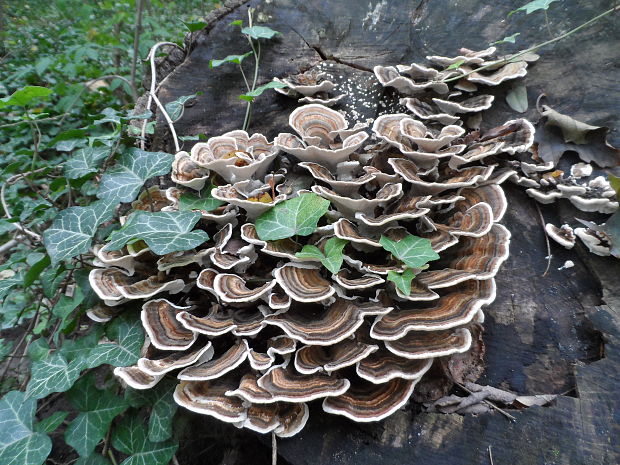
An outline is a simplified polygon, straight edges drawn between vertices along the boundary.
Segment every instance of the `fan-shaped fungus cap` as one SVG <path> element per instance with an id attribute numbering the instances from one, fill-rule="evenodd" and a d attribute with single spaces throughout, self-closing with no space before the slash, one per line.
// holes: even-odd
<path id="1" fill-rule="evenodd" d="M 224 395 L 235 385 L 230 379 L 220 379 L 208 381 L 182 381 L 177 386 L 174 393 L 174 399 L 179 405 L 197 413 L 206 414 L 228 423 L 236 423 L 243 422 L 247 417 L 246 408 L 241 398 Z"/>
<path id="2" fill-rule="evenodd" d="M 245 131 L 237 130 L 210 139 L 205 143 L 198 143 L 191 148 L 191 159 L 200 166 L 215 172 L 228 182 L 233 183 L 240 180 L 249 179 L 253 176 L 258 178 L 264 175 L 269 165 L 276 156 L 278 149 L 261 134 L 255 134 L 250 137 Z"/>
<path id="3" fill-rule="evenodd" d="M 294 362 L 295 368 L 299 373 L 306 374 L 312 374 L 318 372 L 325 372 L 329 374 L 334 371 L 353 365 L 377 350 L 379 347 L 371 344 L 367 344 L 350 339 L 346 339 L 330 347 L 311 345 L 305 346 L 296 352 Z"/>
<path id="4" fill-rule="evenodd" d="M 336 297 L 336 301 L 327 308 L 312 312 L 307 309 L 299 309 L 293 308 L 284 313 L 267 316 L 265 320 L 266 324 L 279 326 L 289 336 L 306 344 L 329 346 L 341 341 L 352 335 L 363 323 L 366 315 L 378 315 L 390 312 L 393 307 L 384 307 L 381 303 L 369 302 L 360 303 Z"/>
<path id="5" fill-rule="evenodd" d="M 225 374 L 233 370 L 246 360 L 249 350 L 248 342 L 244 340 L 239 340 L 218 358 L 213 358 L 209 360 L 183 369 L 178 375 L 178 379 L 190 381 L 204 381 L 219 378 Z"/>
<path id="6" fill-rule="evenodd" d="M 376 384 L 385 383 L 393 379 L 399 378 L 411 380 L 420 379 L 430 368 L 434 359 L 421 359 L 411 360 L 402 358 L 395 355 L 385 349 L 382 349 L 373 353 L 356 364 L 356 369 L 357 375 L 361 378 Z"/>
<path id="7" fill-rule="evenodd" d="M 572 249 L 575 244 L 576 238 L 571 227 L 567 224 L 562 225 L 561 227 L 557 227 L 551 223 L 547 223 L 545 227 L 546 232 L 549 237 L 559 244 L 568 249 Z"/>
<path id="8" fill-rule="evenodd" d="M 417 380 L 408 380 L 397 378 L 385 383 L 375 384 L 365 381 L 359 380 L 354 383 L 347 392 L 339 396 L 326 398 L 323 402 L 323 408 L 324 412 L 345 416 L 357 422 L 372 422 L 384 419 L 406 404 L 414 390 Z"/>
<path id="9" fill-rule="evenodd" d="M 180 312 L 190 308 L 177 306 L 165 299 L 150 300 L 142 306 L 141 318 L 143 326 L 150 338 L 151 344 L 161 350 L 184 350 L 190 347 L 196 340 L 197 334 L 182 326 L 176 317 Z"/>
<path id="10" fill-rule="evenodd" d="M 257 380 L 258 386 L 271 394 L 273 401 L 298 402 L 305 402 L 325 397 L 337 396 L 347 391 L 350 386 L 349 380 L 332 376 L 328 376 L 319 374 L 305 375 L 299 375 L 292 370 L 276 366 L 270 369 L 267 373 Z"/>
<path id="11" fill-rule="evenodd" d="M 472 339 L 469 330 L 461 328 L 454 331 L 450 330 L 443 331 L 423 332 L 410 332 L 402 338 L 391 341 L 386 341 L 385 345 L 388 350 L 396 355 L 409 359 L 424 359 L 448 355 L 465 352 L 469 349 Z"/>
<path id="12" fill-rule="evenodd" d="M 288 295 L 294 300 L 301 302 L 320 302 L 332 296 L 335 291 L 333 287 L 321 276 L 317 268 L 301 264 L 288 263 L 274 271 L 275 282 L 277 282 Z"/>

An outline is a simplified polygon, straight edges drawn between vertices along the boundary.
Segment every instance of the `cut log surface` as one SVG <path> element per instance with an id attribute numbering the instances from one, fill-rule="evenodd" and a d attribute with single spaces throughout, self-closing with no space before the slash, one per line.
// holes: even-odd
<path id="1" fill-rule="evenodd" d="M 384 422 L 360 425 L 320 411 L 320 405 L 312 406 L 308 425 L 298 436 L 278 441 L 278 454 L 291 465 L 312 464 L 489 464 L 488 446 L 492 446 L 494 464 L 619 464 L 620 455 L 620 261 L 591 255 L 580 243 L 570 252 L 551 242 L 551 271 L 543 277 L 547 264 L 545 234 L 535 202 L 518 187 L 506 184 L 510 208 L 502 222 L 512 232 L 511 255 L 497 276 L 498 295 L 494 303 L 485 309 L 485 372 L 477 382 L 522 394 L 563 394 L 550 406 L 510 411 L 517 419 L 515 423 L 496 413 L 470 415 L 414 413 L 411 408 L 401 410 Z M 423 62 L 426 55 L 454 56 L 459 47 L 478 49 L 519 31 L 516 45 L 501 51 L 508 53 L 550 39 L 543 12 L 505 16 L 526 1 L 368 0 L 265 0 L 227 2 L 222 10 L 211 15 L 206 28 L 187 39 L 188 55 L 164 58 L 161 69 L 170 70 L 158 94 L 164 104 L 184 95 L 203 92 L 175 125 L 178 134 L 215 136 L 242 126 L 246 103 L 236 97 L 244 91 L 242 78 L 235 64 L 209 69 L 209 61 L 250 50 L 230 21 L 247 18 L 247 7 L 255 7 L 257 20 L 283 33 L 274 40 L 263 42 L 259 84 L 318 66 L 334 75 L 338 89 L 348 94 L 337 109 L 346 111 L 349 122 L 362 121 L 397 107 L 395 95 L 379 86 L 371 71 L 373 66 Z M 617 12 L 575 35 L 540 51 L 541 59 L 531 67 L 525 81 L 531 106 L 525 116 L 537 120 L 533 102 L 543 92 L 556 110 L 592 124 L 616 127 L 609 141 L 620 146 L 620 80 L 618 74 L 620 19 Z M 288 114 L 297 106 L 294 100 L 269 91 L 256 100 L 250 132 L 261 132 L 270 138 L 288 130 Z M 614 1 L 584 0 L 552 3 L 548 13 L 551 32 L 557 36 L 614 6 Z M 509 84 L 493 90 L 499 97 L 493 109 L 484 113 L 483 130 L 517 117 L 503 100 Z M 575 224 L 574 217 L 586 217 L 566 203 L 539 207 L 545 222 Z M 172 150 L 164 120 L 160 116 L 154 148 Z M 567 259 L 576 266 L 558 271 Z M 193 422 L 210 422 L 196 417 Z"/>

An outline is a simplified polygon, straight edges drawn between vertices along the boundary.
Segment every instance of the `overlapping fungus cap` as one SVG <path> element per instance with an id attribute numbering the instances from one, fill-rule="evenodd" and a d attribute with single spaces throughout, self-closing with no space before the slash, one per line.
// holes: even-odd
<path id="1" fill-rule="evenodd" d="M 159 269 L 155 281 L 143 295 L 142 320 L 150 341 L 140 361 L 133 367 L 118 368 L 115 373 L 134 388 L 149 389 L 166 374 L 180 379 L 173 398 L 183 407 L 245 428 L 289 437 L 302 429 L 308 418 L 308 402 L 322 400 L 323 411 L 361 422 L 382 420 L 406 404 L 415 388 L 437 360 L 470 350 L 473 328 L 480 328 L 484 307 L 495 299 L 495 276 L 508 256 L 510 232 L 499 224 L 508 206 L 500 183 L 517 175 L 507 160 L 531 147 L 533 128 L 526 120 L 514 120 L 485 132 L 467 133 L 460 119 L 467 102 L 443 98 L 432 104 L 452 113 L 449 123 L 408 114 L 387 114 L 376 119 L 372 131 L 377 143 L 362 148 L 369 135 L 360 122 L 351 128 L 342 114 L 314 103 L 294 110 L 289 123 L 297 135 L 281 132 L 270 149 L 263 140 L 234 132 L 193 148 L 191 158 L 208 167 L 213 198 L 234 206 L 235 218 L 217 221 L 207 213 L 197 225 L 213 238 L 193 250 L 159 257 L 147 250 L 131 256 L 127 249 L 115 254 L 98 254 L 97 268 L 90 277 L 98 293 L 111 305 L 138 294 L 127 291 Z M 269 241 L 259 235 L 256 218 L 275 206 L 303 195 L 319 196 L 329 201 L 329 208 L 312 234 Z M 386 240 L 396 244 L 414 234 L 440 255 L 423 267 L 411 268 L 385 248 Z M 297 255 L 304 246 L 314 246 L 325 255 L 333 238 L 342 242 L 342 265 L 329 271 L 317 256 Z M 250 140 L 265 148 L 258 169 L 241 170 L 225 156 L 242 150 L 252 155 Z M 161 209 L 178 210 L 180 196 L 194 186 L 180 183 L 163 197 L 170 202 Z M 423 66 L 412 65 L 395 69 L 415 80 L 426 73 L 432 80 L 436 74 Z M 461 52 L 471 67 L 483 64 L 490 53 Z M 394 284 L 393 275 L 412 271 L 410 291 Z M 114 306 L 100 306 L 94 316 L 102 320 L 119 313 Z M 484 96 L 478 103 L 489 106 L 493 101 Z M 239 147 L 235 134 L 247 144 Z"/>
<path id="2" fill-rule="evenodd" d="M 297 98 L 300 103 L 312 103 L 321 104 L 327 106 L 333 106 L 344 97 L 344 94 L 330 97 L 330 92 L 334 90 L 336 86 L 332 81 L 326 79 L 326 73 L 318 71 L 316 68 L 311 68 L 306 72 L 280 79 L 276 77 L 273 80 L 287 87 L 281 88 L 275 88 L 274 90 L 279 93 L 293 98 Z"/>

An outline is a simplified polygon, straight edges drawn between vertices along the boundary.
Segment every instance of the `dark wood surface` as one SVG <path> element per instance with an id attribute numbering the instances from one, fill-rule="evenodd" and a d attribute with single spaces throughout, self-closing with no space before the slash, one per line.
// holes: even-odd
<path id="1" fill-rule="evenodd" d="M 488 446 L 492 446 L 494 464 L 620 464 L 620 262 L 616 259 L 593 256 L 580 243 L 571 252 L 551 243 L 552 262 L 548 275 L 542 278 L 547 264 L 547 248 L 536 204 L 518 187 L 508 185 L 509 207 L 503 223 L 512 231 L 511 255 L 497 277 L 498 297 L 487 309 L 484 336 L 486 370 L 478 382 L 523 394 L 564 394 L 550 406 L 511 411 L 518 419 L 514 424 L 497 413 L 470 416 L 418 413 L 414 404 L 382 422 L 362 425 L 320 412 L 320 405 L 312 405 L 308 427 L 296 437 L 278 441 L 280 459 L 291 464 L 489 464 Z M 505 16 L 526 1 L 496 1 L 314 0 L 228 1 L 226 9 L 212 16 L 206 29 L 193 35 L 188 56 L 172 56 L 163 69 L 172 70 L 158 94 L 163 103 L 200 91 L 204 92 L 175 126 L 179 135 L 217 135 L 241 126 L 245 107 L 237 97 L 242 91 L 242 79 L 234 66 L 209 69 L 208 60 L 248 51 L 229 21 L 246 17 L 248 6 L 256 7 L 261 20 L 283 34 L 277 39 L 264 44 L 259 83 L 304 70 L 321 62 L 349 94 L 343 106 L 351 121 L 373 117 L 394 103 L 393 93 L 383 91 L 368 70 L 374 66 L 422 61 L 429 54 L 453 55 L 460 46 L 477 49 L 518 31 L 520 47 L 549 39 L 543 14 Z M 530 106 L 543 91 L 556 109 L 591 123 L 620 128 L 619 99 L 620 20 L 617 14 L 541 52 L 541 58 L 526 77 Z M 202 438 L 225 443 L 233 436 L 250 448 L 270 439 L 187 414 L 193 429 L 180 454 L 186 464 L 204 463 Z M 251 129 L 272 137 L 287 130 L 288 113 L 296 106 L 294 101 L 269 91 L 257 100 Z M 611 7 L 614 1 L 592 0 L 554 3 L 548 13 L 552 33 L 559 34 Z M 564 203 L 540 208 L 545 221 L 557 224 L 586 216 Z M 485 114 L 483 126 L 492 127 L 516 116 L 501 99 L 494 109 Z M 155 147 L 171 149 L 165 125 L 159 122 Z M 576 263 L 572 269 L 557 270 L 567 259 Z M 610 139 L 620 146 L 619 131 L 614 131 Z M 506 93 L 506 86 L 495 89 L 497 95 Z M 255 464 L 268 457 L 258 454 Z M 534 109 L 525 114 L 535 120 Z"/>

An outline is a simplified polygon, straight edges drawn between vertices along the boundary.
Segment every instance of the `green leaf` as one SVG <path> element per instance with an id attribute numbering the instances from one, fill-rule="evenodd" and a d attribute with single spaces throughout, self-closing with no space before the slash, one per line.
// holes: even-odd
<path id="1" fill-rule="evenodd" d="M 84 296 L 80 288 L 76 286 L 73 297 L 71 297 L 64 295 L 61 296 L 56 304 L 52 309 L 52 314 L 60 319 L 60 324 L 58 330 L 54 334 L 54 339 L 56 342 L 60 332 L 66 329 L 68 325 L 68 320 L 73 311 L 83 302 Z"/>
<path id="2" fill-rule="evenodd" d="M 265 90 L 270 89 L 277 88 L 281 88 L 288 87 L 284 84 L 276 81 L 272 81 L 268 83 L 258 87 L 252 91 L 248 92 L 247 94 L 243 94 L 239 96 L 239 98 L 248 101 L 253 101 L 257 97 L 261 95 Z"/>
<path id="3" fill-rule="evenodd" d="M 439 256 L 432 248 L 430 240 L 412 235 L 408 235 L 399 241 L 394 241 L 385 236 L 381 236 L 379 241 L 383 248 L 391 253 L 399 260 L 403 262 L 408 266 L 412 268 L 420 268 L 429 261 L 438 259 Z"/>
<path id="4" fill-rule="evenodd" d="M 71 387 L 78 378 L 82 367 L 80 361 L 67 362 L 65 358 L 59 353 L 54 353 L 48 358 L 33 362 L 31 369 L 31 378 L 28 384 L 26 394 L 30 397 L 37 399 L 43 398 L 52 393 L 57 392 L 64 392 L 71 388 Z"/>
<path id="5" fill-rule="evenodd" d="M 35 69 L 36 73 L 40 76 L 42 76 L 46 69 L 52 64 L 54 60 L 50 57 L 46 56 L 41 58 L 37 61 L 35 65 Z"/>
<path id="6" fill-rule="evenodd" d="M 138 211 L 130 215 L 123 227 L 111 234 L 109 238 L 110 242 L 105 246 L 107 250 L 119 250 L 127 244 L 142 240 L 148 245 L 152 252 L 158 255 L 164 255 L 172 252 L 188 250 L 200 245 L 209 239 L 208 234 L 201 230 L 191 231 L 202 215 L 198 212 L 153 212 Z"/>
<path id="7" fill-rule="evenodd" d="M 244 59 L 252 54 L 251 51 L 241 55 L 229 55 L 222 59 L 216 59 L 210 60 L 209 64 L 210 68 L 214 68 L 226 63 L 231 63 L 240 64 Z"/>
<path id="8" fill-rule="evenodd" d="M 35 424 L 34 429 L 36 432 L 45 433 L 50 433 L 56 430 L 63 422 L 67 416 L 69 412 L 63 411 L 56 411 L 51 415 Z"/>
<path id="9" fill-rule="evenodd" d="M 559 0 L 534 0 L 508 13 L 508 17 L 516 13 L 524 10 L 526 14 L 530 14 L 536 11 L 541 10 L 547 10 L 552 3 Z"/>
<path id="10" fill-rule="evenodd" d="M 0 339 L 0 364 L 5 359 L 7 355 L 9 355 L 13 348 L 13 342 L 10 341 L 8 342 L 3 339 Z"/>
<path id="11" fill-rule="evenodd" d="M 334 274 L 341 270 L 343 259 L 343 249 L 349 241 L 335 237 L 332 237 L 326 241 L 324 248 L 325 252 L 324 253 L 317 247 L 313 245 L 305 245 L 300 252 L 296 254 L 297 257 L 317 260 L 321 262 L 328 270 Z"/>
<path id="12" fill-rule="evenodd" d="M 4 298 L 14 286 L 23 286 L 23 273 L 18 273 L 13 276 L 4 278 L 0 278 L 0 300 L 4 299 Z"/>
<path id="13" fill-rule="evenodd" d="M 82 338 L 72 339 L 66 339 L 63 343 L 59 350 L 61 354 L 65 357 L 67 361 L 72 361 L 77 359 L 81 359 L 84 366 L 92 348 L 97 346 L 100 339 L 103 333 L 103 325 L 93 325 L 91 332 Z"/>
<path id="14" fill-rule="evenodd" d="M 0 109 L 13 105 L 16 106 L 25 106 L 43 99 L 49 96 L 52 92 L 52 90 L 41 86 L 26 86 L 16 91 L 11 95 L 0 99 Z"/>
<path id="15" fill-rule="evenodd" d="M 86 368 L 93 368 L 104 364 L 108 364 L 116 367 L 134 365 L 140 357 L 140 353 L 144 340 L 144 334 L 141 322 L 139 318 L 130 314 L 123 314 L 109 322 L 105 333 L 112 342 L 101 343 L 96 345 L 86 353 L 83 362 Z"/>
<path id="16" fill-rule="evenodd" d="M 527 89 L 525 85 L 521 82 L 517 82 L 512 85 L 505 97 L 506 101 L 511 108 L 519 113 L 523 113 L 527 111 L 528 107 L 528 100 Z"/>
<path id="17" fill-rule="evenodd" d="M 23 283 L 25 289 L 34 283 L 34 282 L 39 276 L 43 271 L 46 268 L 50 265 L 51 261 L 49 256 L 45 255 L 42 259 L 30 267 L 30 268 L 26 273 L 24 277 L 24 281 Z"/>
<path id="18" fill-rule="evenodd" d="M 296 235 L 307 236 L 313 233 L 317 226 L 319 220 L 327 211 L 331 202 L 313 193 L 304 193 L 292 199 L 280 203 L 258 217 L 255 225 L 258 236 L 262 240 L 275 240 L 287 238 Z"/>
<path id="19" fill-rule="evenodd" d="M 51 259 L 52 264 L 57 264 L 61 260 L 74 257 L 80 254 L 88 252 L 92 242 L 92 238 L 100 224 L 112 218 L 114 209 L 117 201 L 105 199 L 93 203 L 87 207 L 71 207 L 62 211 L 57 215 L 52 224 L 43 234 L 43 242 Z"/>
<path id="20" fill-rule="evenodd" d="M 241 27 L 243 24 L 243 20 L 239 19 L 240 20 L 235 20 L 230 22 L 229 25 L 233 26 L 237 26 Z"/>
<path id="21" fill-rule="evenodd" d="M 194 94 L 179 97 L 178 99 L 172 102 L 167 103 L 165 106 L 166 111 L 173 122 L 177 121 L 183 114 L 186 103 L 191 100 L 202 94 L 202 91 Z"/>
<path id="22" fill-rule="evenodd" d="M 112 438 L 112 444 L 114 448 L 123 453 L 130 456 L 119 465 L 167 465 L 178 448 L 177 444 L 171 441 L 159 442 L 155 443 L 149 440 L 146 428 L 137 415 L 131 415 L 124 418 L 113 431 Z"/>
<path id="23" fill-rule="evenodd" d="M 245 27 L 241 29 L 241 33 L 249 36 L 254 39 L 260 39 L 262 38 L 267 39 L 271 39 L 276 35 L 281 33 L 265 26 L 253 26 L 251 27 Z"/>
<path id="24" fill-rule="evenodd" d="M 183 23 L 190 32 L 195 32 L 200 30 L 204 28 L 207 24 L 208 23 L 200 21 L 198 22 L 186 22 L 182 21 Z"/>
<path id="25" fill-rule="evenodd" d="M 393 282 L 400 291 L 405 295 L 410 295 L 411 291 L 411 283 L 415 276 L 414 269 L 408 268 L 401 273 L 394 271 L 388 271 L 387 280 Z"/>
<path id="26" fill-rule="evenodd" d="M 52 443 L 47 435 L 33 431 L 33 424 L 36 408 L 36 400 L 25 398 L 24 393 L 17 391 L 10 391 L 0 401 L 0 464 L 5 465 L 41 465 L 45 460 L 51 451 Z"/>
<path id="27" fill-rule="evenodd" d="M 65 435 L 66 442 L 77 451 L 80 456 L 88 456 L 105 436 L 114 418 L 123 412 L 129 406 L 123 399 L 118 397 L 109 389 L 100 390 L 96 388 L 94 375 L 90 375 L 81 378 L 67 394 L 68 401 L 81 413 L 68 425 Z"/>
<path id="28" fill-rule="evenodd" d="M 153 442 L 159 442 L 167 440 L 172 437 L 172 421 L 179 405 L 174 401 L 173 394 L 177 384 L 177 381 L 173 379 L 163 379 L 152 389 L 148 390 L 149 404 L 152 407 L 148 426 L 148 439 Z"/>
<path id="29" fill-rule="evenodd" d="M 182 194 L 179 199 L 179 211 L 186 211 L 199 210 L 202 211 L 211 211 L 225 204 L 226 203 L 211 196 L 211 190 L 215 187 L 211 182 L 209 185 L 202 189 L 198 195 L 191 193 Z"/>
<path id="30" fill-rule="evenodd" d="M 104 199 L 111 199 L 117 202 L 130 202 L 136 199 L 141 188 L 146 180 L 154 176 L 164 175 L 169 173 L 171 169 L 174 156 L 170 154 L 162 152 L 147 152 L 136 148 L 132 148 L 123 153 L 117 163 L 103 175 L 97 197 Z"/>
<path id="31" fill-rule="evenodd" d="M 450 65 L 446 68 L 444 69 L 447 70 L 457 69 L 466 62 L 464 61 L 466 60 L 458 60 L 458 61 Z"/>
<path id="32" fill-rule="evenodd" d="M 97 147 L 87 147 L 76 151 L 64 164 L 64 172 L 67 178 L 72 179 L 77 179 L 89 174 L 97 171 L 103 162 L 111 153 L 111 148 L 104 146 Z"/>
<path id="33" fill-rule="evenodd" d="M 513 43 L 513 45 L 516 41 L 516 39 L 520 34 L 521 33 L 516 33 L 509 36 L 507 36 L 500 40 L 494 42 L 489 45 L 496 45 L 504 43 Z"/>

